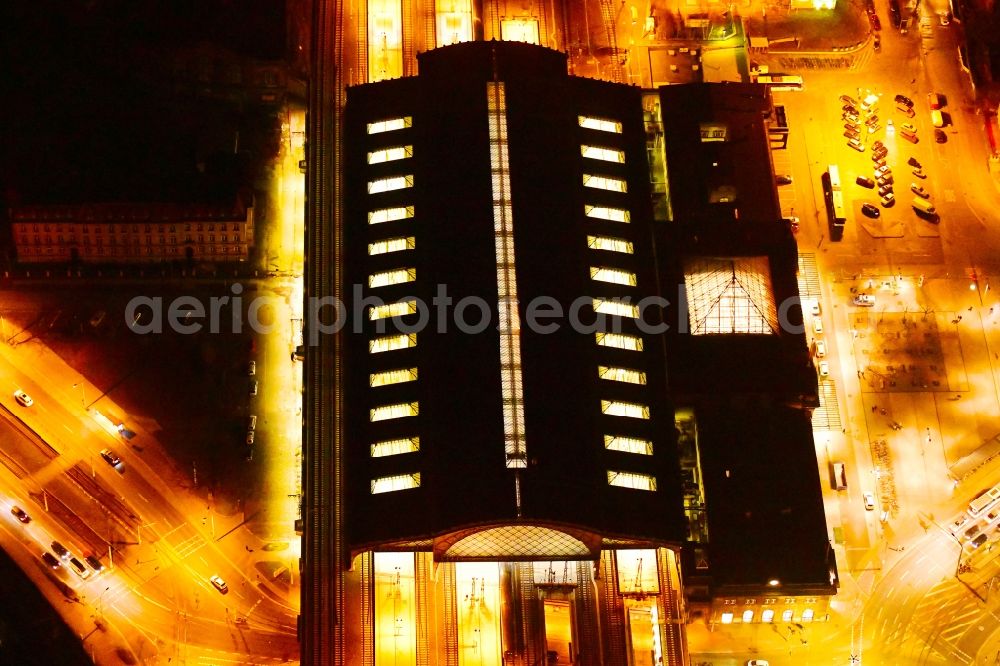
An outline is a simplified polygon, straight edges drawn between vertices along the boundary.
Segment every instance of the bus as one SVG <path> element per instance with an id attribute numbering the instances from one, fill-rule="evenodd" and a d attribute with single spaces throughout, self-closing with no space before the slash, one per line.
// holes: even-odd
<path id="1" fill-rule="evenodd" d="M 801 91 L 804 87 L 804 82 L 803 77 L 795 75 L 758 75 L 757 78 L 758 83 L 767 85 L 772 91 Z"/>
<path id="2" fill-rule="evenodd" d="M 971 517 L 975 518 L 984 511 L 1000 501 L 1000 483 L 981 494 L 971 501 L 968 508 L 968 512 Z"/>
<path id="3" fill-rule="evenodd" d="M 829 220 L 832 227 L 843 228 L 846 222 L 846 218 L 838 166 L 832 163 L 822 175 L 821 180 L 823 188 L 823 194 Z"/>

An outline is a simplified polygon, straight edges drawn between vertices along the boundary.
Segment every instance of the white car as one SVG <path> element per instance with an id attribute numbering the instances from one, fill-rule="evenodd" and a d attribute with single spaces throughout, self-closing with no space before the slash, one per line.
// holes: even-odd
<path id="1" fill-rule="evenodd" d="M 810 308 L 810 314 L 815 317 L 821 316 L 821 306 L 819 302 L 820 301 L 816 301 L 811 303 Z"/>
<path id="2" fill-rule="evenodd" d="M 827 350 L 826 344 L 824 340 L 817 340 L 816 342 L 815 353 L 818 358 L 822 358 L 826 356 Z"/>
<path id="3" fill-rule="evenodd" d="M 853 300 L 853 304 L 857 306 L 868 307 L 873 307 L 876 302 L 875 296 L 870 294 L 857 294 Z"/>
<path id="4" fill-rule="evenodd" d="M 819 376 L 822 378 L 828 378 L 830 374 L 829 362 L 825 361 L 821 361 L 819 364 Z"/>
<path id="5" fill-rule="evenodd" d="M 823 329 L 822 320 L 818 317 L 813 318 L 813 327 L 815 334 L 819 335 L 823 333 Z"/>
<path id="6" fill-rule="evenodd" d="M 955 534 L 965 525 L 969 522 L 969 517 L 965 515 L 962 515 L 953 522 L 950 528 L 951 533 Z"/>
<path id="7" fill-rule="evenodd" d="M 248 376 L 255 376 L 256 370 L 256 365 L 255 361 L 249 361 L 247 371 Z"/>
<path id="8" fill-rule="evenodd" d="M 13 394 L 16 401 L 21 405 L 25 407 L 31 407 L 33 404 L 33 400 L 27 393 L 22 390 L 18 389 Z"/>
<path id="9" fill-rule="evenodd" d="M 869 511 L 873 511 L 876 506 L 875 495 L 871 492 L 863 492 L 863 498 L 865 509 Z"/>
<path id="10" fill-rule="evenodd" d="M 212 575 L 209 580 L 214 587 L 222 594 L 227 594 L 229 590 L 227 583 L 218 575 Z"/>
<path id="11" fill-rule="evenodd" d="M 747 662 L 747 666 L 769 666 L 769 662 L 767 660 L 757 659 L 752 659 Z"/>

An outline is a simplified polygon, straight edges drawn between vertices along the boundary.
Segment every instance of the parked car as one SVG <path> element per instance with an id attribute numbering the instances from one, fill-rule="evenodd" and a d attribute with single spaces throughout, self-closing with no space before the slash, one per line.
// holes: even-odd
<path id="1" fill-rule="evenodd" d="M 227 583 L 218 575 L 212 575 L 209 579 L 211 583 L 219 592 L 223 594 L 227 594 L 229 590 Z"/>
<path id="2" fill-rule="evenodd" d="M 86 563 L 97 573 L 101 572 L 104 568 L 103 564 L 100 561 L 96 556 L 90 555 L 85 558 Z"/>
<path id="3" fill-rule="evenodd" d="M 819 374 L 820 378 L 828 378 L 830 373 L 829 364 L 827 361 L 821 361 L 819 364 Z"/>
<path id="4" fill-rule="evenodd" d="M 69 560 L 69 569 L 75 573 L 83 579 L 87 579 L 91 575 L 89 571 L 80 560 L 75 557 L 71 557 Z"/>
<path id="5" fill-rule="evenodd" d="M 817 317 L 813 319 L 813 327 L 815 335 L 819 335 L 823 334 L 823 327 L 821 318 Z"/>
<path id="6" fill-rule="evenodd" d="M 914 106 L 914 102 L 909 98 L 901 94 L 897 94 L 894 98 L 894 101 L 899 104 L 906 105 L 904 106 L 910 107 Z"/>
<path id="7" fill-rule="evenodd" d="M 882 206 L 886 208 L 891 207 L 895 204 L 895 200 L 894 193 L 890 192 L 881 198 L 880 202 Z"/>
<path id="8" fill-rule="evenodd" d="M 255 436 L 255 432 L 251 430 L 246 432 L 245 441 L 247 446 L 251 446 L 254 444 Z"/>
<path id="9" fill-rule="evenodd" d="M 880 215 L 880 210 L 874 205 L 870 203 L 864 203 L 862 206 L 862 213 L 867 216 L 873 218 L 878 218 Z"/>
<path id="10" fill-rule="evenodd" d="M 59 569 L 61 565 L 60 561 L 49 552 L 46 552 L 42 554 L 41 558 L 46 565 L 53 569 Z"/>
<path id="11" fill-rule="evenodd" d="M 848 139 L 847 145 L 852 148 L 860 152 L 865 152 L 865 146 L 857 139 Z"/>
<path id="12" fill-rule="evenodd" d="M 31 407 L 33 404 L 33 400 L 27 393 L 20 389 L 17 389 L 13 395 L 17 403 L 25 407 Z"/>
<path id="13" fill-rule="evenodd" d="M 258 380 L 253 380 L 250 385 L 249 395 L 256 396 L 258 393 Z"/>
<path id="14" fill-rule="evenodd" d="M 980 533 L 980 527 L 978 523 L 974 524 L 965 531 L 963 536 L 966 541 L 968 541 L 972 539 Z"/>
<path id="15" fill-rule="evenodd" d="M 858 176 L 856 179 L 856 183 L 861 186 L 871 189 L 875 188 L 875 182 L 871 178 L 864 176 Z"/>
<path id="16" fill-rule="evenodd" d="M 904 139 L 914 144 L 919 143 L 919 137 L 915 134 L 905 131 L 901 131 L 900 134 Z"/>
<path id="17" fill-rule="evenodd" d="M 871 492 L 863 492 L 863 498 L 865 509 L 869 511 L 873 511 L 875 509 L 876 503 L 874 494 Z"/>
<path id="18" fill-rule="evenodd" d="M 776 175 L 775 180 L 778 185 L 785 185 L 792 184 L 793 180 L 791 175 L 781 174 L 783 175 Z"/>
<path id="19" fill-rule="evenodd" d="M 926 174 L 922 169 L 923 168 L 916 168 L 912 169 L 912 174 L 917 177 L 922 179 L 926 179 L 927 175 Z"/>
<path id="20" fill-rule="evenodd" d="M 953 522 L 950 528 L 951 534 L 956 534 L 961 528 L 969 522 L 969 517 L 965 515 L 962 515 Z"/>
<path id="21" fill-rule="evenodd" d="M 938 143 L 943 143 L 947 142 L 947 135 L 943 130 L 939 129 L 934 130 L 935 141 Z"/>
<path id="22" fill-rule="evenodd" d="M 247 372 L 248 376 L 255 376 L 256 370 L 256 365 L 255 361 L 249 361 L 247 368 Z"/>
<path id="23" fill-rule="evenodd" d="M 922 167 L 921 163 L 914 157 L 910 157 L 907 162 L 908 166 L 914 167 L 918 169 Z"/>
<path id="24" fill-rule="evenodd" d="M 121 458 L 108 448 L 101 450 L 100 454 L 103 459 L 111 466 L 117 469 L 122 463 Z"/>
<path id="25" fill-rule="evenodd" d="M 859 139 L 861 133 L 857 130 L 848 128 L 844 131 L 843 135 L 849 139 Z"/>
<path id="26" fill-rule="evenodd" d="M 928 199 L 930 198 L 930 193 L 926 189 L 919 185 L 915 183 L 911 183 L 910 190 L 915 194 L 923 198 Z"/>
<path id="27" fill-rule="evenodd" d="M 855 306 L 869 307 L 873 307 L 876 302 L 875 296 L 868 294 L 856 294 L 852 301 Z"/>
<path id="28" fill-rule="evenodd" d="M 896 106 L 897 111 L 904 115 L 908 118 L 912 118 L 915 116 L 915 112 L 912 107 L 901 105 Z"/>
<path id="29" fill-rule="evenodd" d="M 889 193 L 893 192 L 893 187 L 890 183 L 886 185 L 882 186 L 878 189 L 879 196 L 884 196 Z"/>
<path id="30" fill-rule="evenodd" d="M 937 93 L 932 92 L 927 94 L 928 103 L 931 110 L 937 110 L 941 108 L 946 105 L 945 97 Z"/>
<path id="31" fill-rule="evenodd" d="M 931 119 L 932 125 L 936 128 L 942 128 L 945 124 L 943 115 L 940 110 L 931 110 Z"/>
<path id="32" fill-rule="evenodd" d="M 890 175 L 882 177 L 876 179 L 877 184 L 881 187 L 886 185 L 890 185 L 894 183 L 893 176 Z"/>
<path id="33" fill-rule="evenodd" d="M 883 166 L 875 169 L 875 177 L 877 178 L 882 177 L 886 175 L 891 174 L 891 168 L 887 166 Z"/>
<path id="34" fill-rule="evenodd" d="M 858 105 L 855 99 L 849 95 L 843 94 L 839 99 L 845 104 L 855 107 Z"/>
<path id="35" fill-rule="evenodd" d="M 827 350 L 826 344 L 824 340 L 817 340 L 815 344 L 815 353 L 818 358 L 822 358 L 826 356 Z"/>
<path id="36" fill-rule="evenodd" d="M 60 543 L 57 541 L 53 541 L 51 544 L 51 548 L 54 553 L 60 557 L 60 559 L 67 560 L 71 557 L 71 553 Z"/>
<path id="37" fill-rule="evenodd" d="M 974 550 L 983 545 L 988 539 L 988 535 L 984 533 L 979 535 L 972 540 L 969 544 L 970 549 Z"/>
<path id="38" fill-rule="evenodd" d="M 32 519 L 25 511 L 16 505 L 11 507 L 11 512 L 21 523 L 26 524 L 30 523 Z"/>
<path id="39" fill-rule="evenodd" d="M 248 418 L 248 422 L 247 429 L 250 431 L 256 430 L 255 429 L 257 421 L 257 415 L 251 415 Z"/>
<path id="40" fill-rule="evenodd" d="M 872 161 L 878 161 L 882 160 L 886 157 L 888 153 L 888 151 L 885 147 L 873 150 L 872 157 Z"/>
<path id="41" fill-rule="evenodd" d="M 903 123 L 899 126 L 901 130 L 911 132 L 915 134 L 917 131 L 916 127 L 910 123 Z"/>

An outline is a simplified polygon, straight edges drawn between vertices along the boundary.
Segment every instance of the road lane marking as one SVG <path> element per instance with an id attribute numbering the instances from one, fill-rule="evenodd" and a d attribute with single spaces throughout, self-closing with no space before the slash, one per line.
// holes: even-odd
<path id="1" fill-rule="evenodd" d="M 136 493 L 137 496 L 144 501 L 144 502 L 149 503 L 149 500 L 139 493 Z"/>

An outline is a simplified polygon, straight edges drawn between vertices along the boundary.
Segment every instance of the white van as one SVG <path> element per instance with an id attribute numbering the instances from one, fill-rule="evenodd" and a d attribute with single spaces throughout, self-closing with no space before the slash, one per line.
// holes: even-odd
<path id="1" fill-rule="evenodd" d="M 914 197 L 910 204 L 919 212 L 922 212 L 928 215 L 932 215 L 936 214 L 936 209 L 930 200 L 919 197 Z"/>

